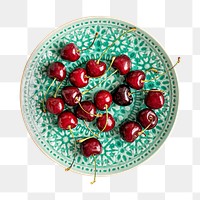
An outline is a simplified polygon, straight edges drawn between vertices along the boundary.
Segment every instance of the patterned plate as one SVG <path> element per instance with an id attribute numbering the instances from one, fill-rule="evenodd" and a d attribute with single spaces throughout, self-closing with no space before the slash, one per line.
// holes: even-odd
<path id="1" fill-rule="evenodd" d="M 90 59 L 98 59 L 104 49 L 125 31 L 134 25 L 119 20 L 108 18 L 84 18 L 67 24 L 55 30 L 43 40 L 35 50 L 29 59 L 24 71 L 21 86 L 21 108 L 24 120 L 32 138 L 37 145 L 45 154 L 56 162 L 65 167 L 69 166 L 73 158 L 74 142 L 69 132 L 60 129 L 57 124 L 57 117 L 49 113 L 43 113 L 40 108 L 40 103 L 43 98 L 43 93 L 48 87 L 52 81 L 46 74 L 47 68 L 49 64 L 55 61 L 60 61 L 65 64 L 68 74 L 74 69 L 78 67 L 85 67 L 86 62 Z M 133 102 L 130 106 L 124 107 L 120 107 L 113 103 L 109 110 L 116 120 L 116 127 L 112 131 L 101 134 L 100 138 L 103 148 L 103 153 L 97 159 L 97 171 L 98 175 L 109 175 L 127 170 L 136 166 L 144 161 L 157 151 L 168 136 L 175 120 L 178 104 L 178 87 L 175 72 L 172 70 L 155 81 L 145 83 L 145 90 L 155 88 L 160 89 L 165 91 L 165 105 L 160 109 L 155 111 L 159 119 L 157 126 L 153 129 L 146 132 L 146 137 L 142 135 L 134 142 L 131 144 L 125 142 L 120 138 L 119 131 L 119 125 L 128 119 L 135 120 L 137 112 L 145 107 L 144 102 L 144 92 L 136 92 L 133 96 Z M 145 71 L 153 67 L 157 69 L 162 73 L 172 66 L 170 59 L 163 49 L 152 37 L 142 30 L 138 28 L 135 32 L 130 32 L 119 40 L 105 55 L 102 60 L 109 65 L 112 56 L 123 54 L 127 54 L 132 60 L 132 69 L 139 69 Z M 82 52 L 81 57 L 78 61 L 72 63 L 67 61 L 62 60 L 59 53 L 61 48 L 68 43 L 73 42 L 81 49 L 88 47 L 93 39 L 95 32 L 100 33 L 93 47 L 86 51 Z M 103 88 L 104 89 L 111 91 L 124 81 L 124 76 L 121 76 L 117 73 L 93 91 L 84 95 L 83 99 L 88 99 L 93 100 L 94 93 Z M 72 170 L 78 172 L 85 174 L 89 174 L 93 173 L 93 158 L 85 158 L 79 152 Z M 78 126 L 73 130 L 76 138 L 80 138 L 87 137 L 92 135 L 85 126 L 83 121 L 79 120 Z M 102 79 L 91 79 L 89 85 L 85 88 L 80 90 L 83 91 L 95 85 Z M 151 79 L 156 76 L 152 71 L 146 73 L 146 79 Z M 89 124 L 90 128 L 95 132 L 97 129 L 94 121 Z M 49 94 L 53 94 L 56 88 L 59 83 L 52 88 Z M 73 108 L 66 106 L 66 109 L 73 110 Z M 69 84 L 66 79 L 64 85 Z M 112 74 L 113 68 L 110 72 Z"/>

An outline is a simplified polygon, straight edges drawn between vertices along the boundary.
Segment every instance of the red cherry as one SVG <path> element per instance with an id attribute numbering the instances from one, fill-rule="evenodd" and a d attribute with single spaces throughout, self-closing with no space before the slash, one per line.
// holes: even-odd
<path id="1" fill-rule="evenodd" d="M 112 97 L 111 93 L 105 90 L 101 90 L 95 95 L 94 100 L 94 102 L 97 108 L 97 109 L 102 110 L 106 110 L 106 104 L 108 109 L 112 103 Z"/>
<path id="2" fill-rule="evenodd" d="M 99 140 L 95 138 L 88 138 L 90 139 L 86 139 L 84 142 L 83 141 L 80 145 L 82 155 L 86 157 L 90 157 L 92 155 L 98 155 L 102 153 L 102 146 Z"/>
<path id="3" fill-rule="evenodd" d="M 56 115 L 61 113 L 64 109 L 64 103 L 63 99 L 58 97 L 54 98 L 55 97 L 49 97 L 46 102 L 46 107 L 49 112 L 53 114 L 57 114 Z"/>
<path id="4" fill-rule="evenodd" d="M 160 91 L 153 89 L 154 90 L 150 90 L 146 96 L 145 98 L 145 102 L 146 106 L 147 106 L 152 109 L 157 109 L 161 108 L 164 104 L 164 96 L 162 91 Z"/>
<path id="5" fill-rule="evenodd" d="M 65 79 L 66 75 L 66 69 L 64 65 L 62 63 L 58 62 L 55 62 L 53 63 L 48 67 L 47 74 L 50 78 L 56 79 L 58 81 L 63 81 Z"/>
<path id="6" fill-rule="evenodd" d="M 108 114 L 108 121 L 106 115 L 106 114 L 105 112 L 102 116 L 97 119 L 97 126 L 100 131 L 107 132 L 112 130 L 115 126 L 115 121 L 112 115 L 110 114 Z M 104 128 L 106 124 L 106 128 L 104 130 Z M 107 120 L 107 125 L 106 123 Z"/>
<path id="7" fill-rule="evenodd" d="M 82 95 L 80 91 L 77 87 L 71 86 L 67 86 L 63 88 L 62 91 L 62 96 L 66 104 L 70 106 L 74 106 L 78 104 L 78 102 L 80 102 L 82 98 Z"/>
<path id="8" fill-rule="evenodd" d="M 136 70 L 129 72 L 126 77 L 126 81 L 127 83 L 130 87 L 135 89 L 138 90 L 142 89 L 144 86 L 144 81 L 146 76 L 144 72 L 140 70 Z"/>
<path id="9" fill-rule="evenodd" d="M 76 86 L 76 87 L 80 88 L 84 87 L 88 85 L 89 79 L 87 76 L 86 71 L 84 68 L 77 68 L 73 70 L 69 75 L 69 79 L 72 85 Z"/>
<path id="10" fill-rule="evenodd" d="M 158 120 L 158 118 L 156 114 L 153 110 L 146 108 L 142 110 L 138 113 L 138 114 L 137 118 L 139 122 L 142 126 L 142 127 L 147 128 L 147 130 L 154 128 L 157 124 Z"/>
<path id="11" fill-rule="evenodd" d="M 104 62 L 100 61 L 99 62 L 95 60 L 89 60 L 86 65 L 86 67 L 87 75 L 91 77 L 97 77 L 101 76 L 105 73 L 106 69 L 106 64 Z"/>
<path id="12" fill-rule="evenodd" d="M 66 45 L 61 51 L 61 57 L 65 60 L 67 60 L 73 62 L 79 59 L 80 57 L 80 52 L 77 47 L 74 43 L 70 43 Z"/>
<path id="13" fill-rule="evenodd" d="M 132 97 L 130 89 L 127 85 L 123 84 L 119 85 L 112 93 L 113 101 L 114 102 L 118 105 L 122 106 L 126 106 L 130 105 L 133 101 L 133 97 Z"/>
<path id="14" fill-rule="evenodd" d="M 130 58 L 126 55 L 119 55 L 121 56 L 117 56 L 114 61 L 113 63 L 113 67 L 116 69 L 118 69 L 120 74 L 123 75 L 127 74 L 130 70 L 131 68 L 132 63 L 131 62 Z"/>
<path id="15" fill-rule="evenodd" d="M 142 128 L 139 123 L 132 121 L 128 121 L 130 122 L 126 122 L 120 126 L 120 134 L 123 140 L 124 140 L 131 143 L 135 141 L 135 140 L 140 134 L 141 132 L 142 134 Z"/>
<path id="16" fill-rule="evenodd" d="M 95 114 L 96 116 L 96 108 L 94 104 L 90 101 L 84 101 L 79 103 L 81 104 L 79 105 L 77 106 L 75 110 L 75 113 L 78 118 L 89 122 L 93 121 L 96 117 Z M 81 105 L 81 108 L 80 106 Z"/>
<path id="17" fill-rule="evenodd" d="M 58 126 L 63 129 L 65 130 L 69 130 L 70 128 L 72 129 L 76 127 L 78 123 L 78 121 L 76 117 L 72 112 L 68 111 L 65 111 L 61 113 L 58 117 Z"/>

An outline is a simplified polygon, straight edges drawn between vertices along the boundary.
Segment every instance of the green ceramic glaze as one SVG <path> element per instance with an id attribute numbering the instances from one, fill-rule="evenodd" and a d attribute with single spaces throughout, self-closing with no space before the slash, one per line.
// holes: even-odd
<path id="1" fill-rule="evenodd" d="M 36 49 L 31 56 L 27 64 L 23 75 L 21 87 L 21 106 L 23 117 L 31 136 L 35 142 L 43 152 L 55 161 L 65 167 L 69 166 L 73 158 L 73 140 L 69 132 L 60 129 L 57 125 L 57 117 L 49 113 L 43 113 L 40 108 L 40 103 L 43 97 L 43 93 L 48 87 L 52 81 L 46 74 L 47 68 L 49 64 L 55 61 L 60 61 L 65 64 L 68 74 L 75 68 L 80 67 L 85 67 L 86 62 L 91 58 L 98 59 L 103 50 L 117 38 L 121 34 L 133 25 L 115 19 L 105 18 L 88 18 L 86 19 L 81 19 L 65 25 L 57 29 L 46 38 Z M 142 135 L 134 142 L 131 144 L 124 142 L 119 135 L 119 125 L 126 120 L 135 120 L 137 112 L 145 107 L 144 102 L 144 94 L 141 92 L 136 92 L 133 96 L 134 101 L 131 106 L 123 107 L 119 107 L 113 103 L 109 110 L 116 120 L 116 127 L 110 132 L 102 133 L 100 138 L 103 148 L 103 153 L 97 158 L 97 171 L 98 175 L 107 175 L 124 171 L 136 166 L 151 156 L 158 149 L 168 136 L 175 120 L 178 104 L 178 87 L 175 72 L 172 70 L 157 80 L 145 84 L 145 90 L 154 88 L 164 90 L 165 92 L 165 105 L 160 109 L 155 111 L 159 118 L 158 125 L 153 129 L 146 132 L 146 137 Z M 172 64 L 168 56 L 162 48 L 152 37 L 138 27 L 136 32 L 130 32 L 119 41 L 106 53 L 102 60 L 109 64 L 112 57 L 122 54 L 128 55 L 132 61 L 132 69 L 148 70 L 153 67 L 157 69 L 161 72 L 165 72 Z M 99 35 L 93 47 L 89 50 L 82 52 L 81 57 L 78 61 L 72 63 L 61 59 L 59 52 L 62 47 L 69 42 L 73 42 L 81 49 L 86 48 L 92 42 L 95 32 L 99 32 Z M 79 153 L 73 167 L 73 171 L 89 174 L 93 173 L 93 158 L 85 158 Z M 102 84 L 98 88 L 84 96 L 83 100 L 88 99 L 93 100 L 94 93 L 102 88 L 111 91 L 118 85 L 124 81 L 124 76 L 117 74 Z M 79 125 L 73 130 L 77 139 L 93 135 L 85 127 L 83 121 L 79 120 Z M 90 88 L 99 82 L 101 79 L 91 79 L 89 85 L 80 91 Z M 156 75 L 152 72 L 147 72 L 146 79 L 152 79 Z M 89 124 L 90 128 L 95 132 L 97 130 L 95 121 Z M 55 92 L 56 85 L 50 90 L 50 96 Z M 66 109 L 73 110 L 73 108 L 66 107 Z M 63 85 L 70 84 L 65 81 Z M 111 69 L 110 73 L 114 72 Z"/>

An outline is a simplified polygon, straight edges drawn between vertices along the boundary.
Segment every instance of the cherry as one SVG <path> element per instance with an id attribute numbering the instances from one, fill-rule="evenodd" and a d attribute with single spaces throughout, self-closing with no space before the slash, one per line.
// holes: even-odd
<path id="1" fill-rule="evenodd" d="M 157 125 L 158 119 L 158 118 L 155 112 L 152 110 L 148 108 L 144 108 L 146 109 L 141 110 L 138 114 L 137 118 L 139 122 L 142 126 L 148 130 L 153 128 Z"/>
<path id="2" fill-rule="evenodd" d="M 73 62 L 79 59 L 80 57 L 80 52 L 77 47 L 74 43 L 70 43 L 66 45 L 61 51 L 61 58 L 65 60 L 67 60 Z"/>
<path id="3" fill-rule="evenodd" d="M 72 85 L 77 87 L 80 88 L 84 87 L 88 85 L 89 79 L 87 76 L 86 71 L 84 68 L 77 68 L 73 70 L 69 75 L 69 79 Z"/>
<path id="4" fill-rule="evenodd" d="M 108 113 L 108 117 L 107 117 L 105 112 L 102 116 L 97 119 L 97 126 L 100 131 L 105 132 L 111 131 L 115 126 L 115 121 L 112 115 Z"/>
<path id="5" fill-rule="evenodd" d="M 91 48 L 95 41 L 98 35 L 98 33 L 96 33 L 92 43 L 91 44 L 88 48 L 80 50 L 78 48 L 74 43 L 70 43 L 65 46 L 61 51 L 61 57 L 65 60 L 67 60 L 73 62 L 79 59 L 80 58 L 80 54 L 81 52 L 86 50 L 90 48 Z"/>
<path id="6" fill-rule="evenodd" d="M 122 54 L 124 55 L 117 56 L 114 61 L 113 64 L 113 68 L 117 69 L 121 75 L 125 75 L 126 74 L 130 71 L 132 63 L 131 62 L 130 58 L 126 55 Z"/>
<path id="7" fill-rule="evenodd" d="M 59 114 L 64 110 L 64 102 L 62 98 L 58 97 L 49 97 L 46 102 L 46 108 L 50 113 L 58 115 Z"/>
<path id="8" fill-rule="evenodd" d="M 53 63 L 48 67 L 47 74 L 50 78 L 56 79 L 58 81 L 63 81 L 65 79 L 66 75 L 66 69 L 64 65 L 60 62 L 55 62 Z"/>
<path id="9" fill-rule="evenodd" d="M 78 102 L 80 102 L 82 98 L 82 95 L 80 91 L 77 87 L 71 86 L 67 86 L 63 88 L 62 91 L 62 96 L 66 104 L 70 106 L 74 106 L 78 104 Z"/>
<path id="10" fill-rule="evenodd" d="M 108 109 L 112 103 L 112 97 L 111 93 L 105 90 L 101 90 L 95 95 L 94 99 L 95 107 L 96 105 L 97 109 L 101 110 L 105 110 L 106 108 L 106 104 Z"/>
<path id="11" fill-rule="evenodd" d="M 125 142 L 130 142 L 130 143 L 134 142 L 137 137 L 143 133 L 142 130 L 142 128 L 140 124 L 136 122 L 133 121 L 129 121 L 124 123 L 120 126 L 120 134 L 123 140 L 127 141 Z"/>
<path id="12" fill-rule="evenodd" d="M 96 182 L 96 156 L 94 155 L 98 155 L 102 153 L 102 146 L 99 140 L 95 138 L 87 138 L 85 139 L 79 140 L 80 146 L 81 151 L 82 155 L 88 158 L 88 157 L 93 156 L 94 158 L 94 178 L 92 182 L 90 183 L 93 184 Z"/>
<path id="13" fill-rule="evenodd" d="M 116 70 L 113 72 L 108 76 L 103 78 L 103 80 L 102 80 L 97 84 L 91 88 L 86 90 L 81 93 L 84 94 L 85 94 L 91 91 L 101 84 L 107 80 L 116 73 L 119 71 L 117 70 Z M 112 64 L 114 61 L 115 57 L 113 57 L 109 67 L 107 70 L 108 71 L 111 69 L 112 65 Z"/>
<path id="14" fill-rule="evenodd" d="M 130 88 L 126 85 L 124 84 L 119 85 L 115 90 L 114 90 L 112 94 L 113 100 L 115 103 L 121 106 L 126 106 L 131 104 L 133 100 L 133 98 L 131 94 Z"/>
<path id="15" fill-rule="evenodd" d="M 140 70 L 133 70 L 135 71 L 131 71 L 127 74 L 126 79 L 127 84 L 132 88 L 137 89 L 135 90 L 139 90 L 143 88 L 144 86 L 144 81 L 146 76 L 144 72 Z"/>
<path id="16" fill-rule="evenodd" d="M 75 114 L 78 118 L 89 122 L 93 121 L 96 117 L 97 116 L 96 112 L 96 108 L 94 104 L 90 101 L 82 101 L 84 102 L 80 102 L 78 106 L 75 109 Z"/>
<path id="17" fill-rule="evenodd" d="M 63 129 L 66 130 L 70 130 L 76 127 L 78 123 L 78 121 L 76 117 L 72 112 L 68 111 L 65 111 L 61 113 L 58 117 L 58 126 Z"/>
<path id="18" fill-rule="evenodd" d="M 139 90 L 143 88 L 144 87 L 144 83 L 149 82 L 156 80 L 160 77 L 164 75 L 171 70 L 179 63 L 180 63 L 180 57 L 178 57 L 178 59 L 176 63 L 170 68 L 166 70 L 166 72 L 160 74 L 154 78 L 153 78 L 149 80 L 145 80 L 146 76 L 144 72 L 140 70 L 135 70 L 128 73 L 126 77 L 126 81 L 129 86 L 137 90 Z M 152 68 L 146 71 L 150 71 L 158 73 L 158 71 L 156 69 Z"/>
<path id="19" fill-rule="evenodd" d="M 95 138 L 90 138 L 88 139 L 87 139 L 80 143 L 80 147 L 82 155 L 86 157 L 90 157 L 92 155 L 98 155 L 102 153 L 102 146 L 99 140 Z"/>
<path id="20" fill-rule="evenodd" d="M 89 60 L 86 65 L 87 76 L 88 75 L 90 77 L 99 77 L 103 75 L 105 73 L 106 69 L 106 64 L 104 62 L 100 61 L 93 60 Z"/>
<path id="21" fill-rule="evenodd" d="M 146 106 L 147 106 L 152 109 L 157 109 L 161 108 L 164 104 L 164 100 L 165 102 L 163 92 L 158 90 L 153 89 L 149 91 L 145 98 L 145 102 Z"/>

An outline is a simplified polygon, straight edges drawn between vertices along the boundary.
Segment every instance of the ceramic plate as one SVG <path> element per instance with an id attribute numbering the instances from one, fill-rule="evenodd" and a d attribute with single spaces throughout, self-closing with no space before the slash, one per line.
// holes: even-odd
<path id="1" fill-rule="evenodd" d="M 55 30 L 42 41 L 34 51 L 29 59 L 24 71 L 21 86 L 21 108 L 24 120 L 27 127 L 32 138 L 38 147 L 50 158 L 61 165 L 65 167 L 69 166 L 73 159 L 74 142 L 69 132 L 60 129 L 57 124 L 57 117 L 49 113 L 42 113 L 40 104 L 44 93 L 52 81 L 46 74 L 47 68 L 53 61 L 59 61 L 65 64 L 68 74 L 74 69 L 78 67 L 85 67 L 86 62 L 90 59 L 98 59 L 104 49 L 125 31 L 134 25 L 115 19 L 97 17 L 99 18 L 90 18 L 80 19 L 67 24 Z M 146 132 L 146 137 L 142 135 L 131 144 L 124 141 L 120 138 L 119 131 L 119 127 L 121 123 L 127 120 L 135 120 L 138 112 L 145 107 L 144 102 L 145 93 L 139 92 L 133 94 L 133 102 L 130 106 L 124 107 L 120 107 L 113 103 L 109 110 L 116 120 L 116 125 L 113 131 L 102 133 L 99 139 L 103 147 L 103 153 L 97 157 L 97 171 L 98 175 L 108 175 L 124 171 L 134 167 L 143 162 L 158 150 L 168 136 L 175 120 L 178 104 L 178 88 L 176 76 L 174 70 L 168 72 L 157 80 L 146 83 L 144 89 L 149 89 L 156 88 L 165 91 L 165 105 L 160 109 L 155 111 L 159 119 L 157 126 L 153 129 Z M 130 32 L 119 40 L 105 55 L 102 60 L 109 65 L 112 57 L 122 54 L 128 55 L 132 61 L 132 69 L 138 69 L 146 71 L 152 67 L 158 69 L 162 73 L 172 66 L 170 59 L 159 43 L 148 34 L 139 28 L 134 32 Z M 93 47 L 86 51 L 82 52 L 80 59 L 73 63 L 61 59 L 59 52 L 62 47 L 71 42 L 75 43 L 80 49 L 86 48 L 92 42 L 95 32 L 100 33 Z M 93 91 L 84 95 L 83 100 L 87 99 L 92 100 L 94 95 L 98 90 L 103 89 L 111 91 L 124 81 L 124 76 L 121 76 L 117 73 Z M 93 174 L 93 158 L 85 158 L 79 152 L 72 170 L 84 174 Z M 79 120 L 78 125 L 73 131 L 77 139 L 90 136 L 92 135 L 85 126 L 83 121 Z M 101 79 L 91 79 L 88 86 L 80 90 L 83 91 L 97 84 Z M 152 79 L 156 74 L 152 72 L 146 72 L 146 79 Z M 94 121 L 89 124 L 90 128 L 95 132 L 97 129 Z M 52 87 L 49 95 L 53 94 L 59 82 Z M 73 110 L 73 107 L 66 107 L 66 109 Z M 67 79 L 62 85 L 67 85 Z M 112 73 L 114 69 L 109 72 Z"/>

